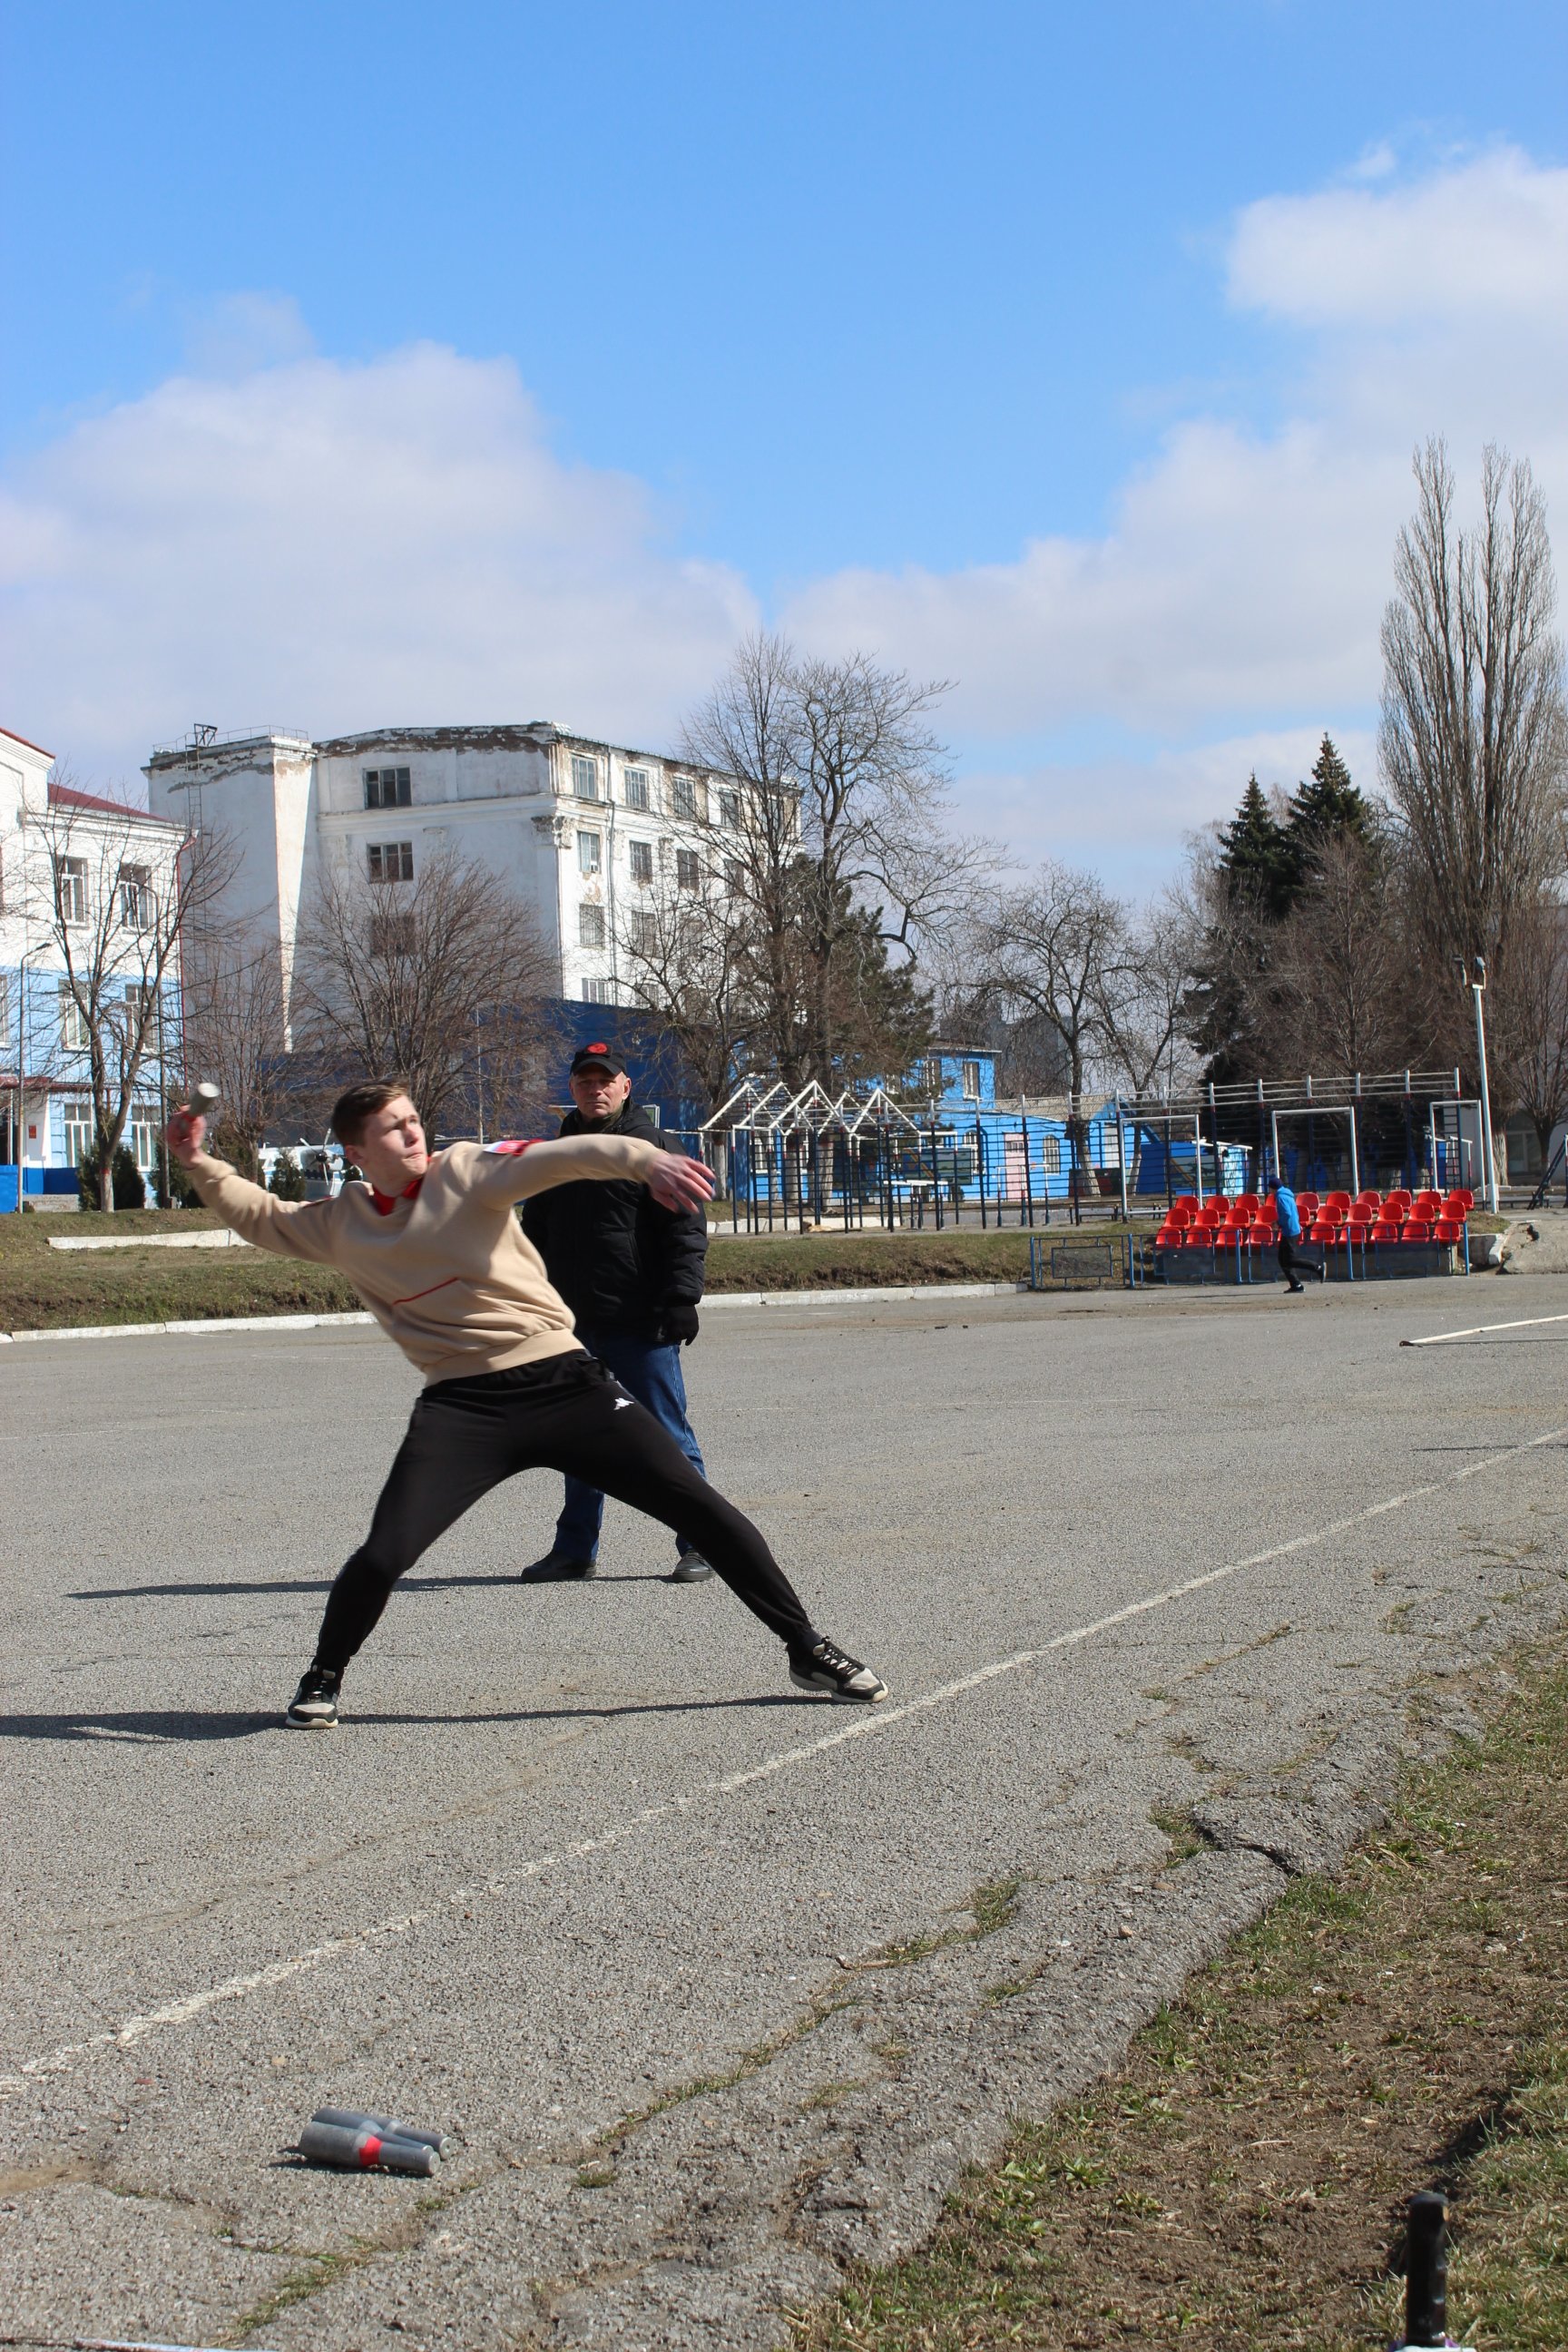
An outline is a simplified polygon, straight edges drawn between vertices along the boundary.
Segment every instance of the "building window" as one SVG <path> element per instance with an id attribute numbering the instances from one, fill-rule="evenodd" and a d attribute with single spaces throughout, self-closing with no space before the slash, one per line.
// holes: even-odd
<path id="1" fill-rule="evenodd" d="M 1041 1162 L 1043 1172 L 1048 1175 L 1059 1174 L 1062 1170 L 1062 1150 L 1060 1139 L 1054 1136 L 1045 1136 L 1041 1143 Z"/>
<path id="2" fill-rule="evenodd" d="M 677 776 L 672 782 L 672 805 L 675 817 L 695 820 L 699 815 L 698 789 L 694 781 L 689 778 Z"/>
<path id="3" fill-rule="evenodd" d="M 572 776 L 574 793 L 582 801 L 595 802 L 599 799 L 598 765 L 596 759 L 582 755 L 572 755 Z"/>
<path id="4" fill-rule="evenodd" d="M 62 1105 L 63 1145 L 67 1164 L 78 1167 L 91 1152 L 94 1138 L 94 1122 L 91 1102 L 68 1100 Z"/>
<path id="5" fill-rule="evenodd" d="M 412 880 L 414 877 L 412 842 L 405 841 L 367 845 L 368 877 L 372 883 L 394 883 Z"/>
<path id="6" fill-rule="evenodd" d="M 601 869 L 602 837 L 597 832 L 579 831 L 576 836 L 579 872 L 584 876 L 597 876 Z"/>
<path id="7" fill-rule="evenodd" d="M 614 1003 L 613 984 L 609 979 L 584 979 L 582 984 L 584 1002 L 603 1004 Z"/>
<path id="8" fill-rule="evenodd" d="M 150 868 L 144 866 L 121 865 L 118 881 L 121 924 L 125 928 L 141 933 L 153 929 L 155 911 Z"/>
<path id="9" fill-rule="evenodd" d="M 57 856 L 54 860 L 56 903 L 60 920 L 68 925 L 85 925 L 88 919 L 87 887 L 87 860 L 81 857 Z"/>
<path id="10" fill-rule="evenodd" d="M 0 1049 L 9 1049 L 12 1039 L 11 1014 L 11 994 L 8 977 L 0 973 Z"/>
<path id="11" fill-rule="evenodd" d="M 658 948 L 658 921 L 655 914 L 649 909 L 637 909 L 630 916 L 629 933 L 630 947 L 634 952 L 646 958 L 654 956 Z"/>
<path id="12" fill-rule="evenodd" d="M 646 812 L 652 807 L 649 772 L 644 769 L 629 768 L 625 771 L 626 804 L 630 808 Z"/>
<path id="13" fill-rule="evenodd" d="M 721 824 L 727 829 L 737 830 L 741 824 L 741 804 L 739 793 L 731 791 L 721 791 L 719 795 L 719 813 Z"/>
<path id="14" fill-rule="evenodd" d="M 945 1083 L 942 1064 L 939 1057 L 931 1056 L 927 1059 L 924 1066 L 924 1087 L 929 1096 L 935 1097 L 943 1094 Z"/>
<path id="15" fill-rule="evenodd" d="M 981 1078 L 980 1065 L 978 1060 L 965 1060 L 961 1063 L 961 1090 L 964 1098 L 978 1101 L 981 1094 Z"/>
<path id="16" fill-rule="evenodd" d="M 599 948 L 604 947 L 605 935 L 605 914 L 602 906 L 584 905 L 579 908 L 578 916 L 579 944 L 584 947 Z"/>
<path id="17" fill-rule="evenodd" d="M 160 1122 L 156 1105 L 140 1104 L 133 1107 L 127 1128 L 125 1139 L 139 1170 L 152 1170 L 156 1167 Z"/>
<path id="18" fill-rule="evenodd" d="M 145 1024 L 150 1027 L 155 1017 L 156 989 L 150 983 L 128 982 L 124 990 L 125 1023 L 128 1035 L 133 1039 Z"/>
<path id="19" fill-rule="evenodd" d="M 724 864 L 724 880 L 726 895 L 732 899 L 745 896 L 745 870 L 742 861 L 735 859 L 727 859 Z"/>
<path id="20" fill-rule="evenodd" d="M 62 985 L 59 991 L 61 1037 L 65 1049 L 73 1052 L 86 1051 L 90 1044 L 90 1030 L 79 1001 L 68 986 Z"/>
<path id="21" fill-rule="evenodd" d="M 411 803 L 410 769 L 406 766 L 368 769 L 363 772 L 364 806 L 371 809 L 410 806 Z"/>
<path id="22" fill-rule="evenodd" d="M 695 890 L 700 887 L 700 870 L 698 852 L 679 848 L 676 855 L 677 884 L 680 889 Z"/>
<path id="23" fill-rule="evenodd" d="M 650 884 L 654 877 L 654 858 L 652 844 L 647 841 L 633 840 L 629 845 L 629 862 L 631 879 L 641 884 Z"/>

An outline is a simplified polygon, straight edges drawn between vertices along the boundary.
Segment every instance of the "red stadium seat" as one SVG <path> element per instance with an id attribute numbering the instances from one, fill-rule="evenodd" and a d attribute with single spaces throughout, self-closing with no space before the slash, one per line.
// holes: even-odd
<path id="1" fill-rule="evenodd" d="M 1300 1215 L 1305 1220 L 1315 1214 L 1319 1205 L 1319 1195 L 1311 1191 L 1299 1193 L 1296 1200 Z"/>
<path id="2" fill-rule="evenodd" d="M 1400 1236 L 1400 1226 L 1395 1221 L 1381 1218 L 1372 1228 L 1371 1238 L 1374 1244 L 1396 1242 Z"/>
<path id="3" fill-rule="evenodd" d="M 1189 1248 L 1213 1248 L 1215 1237 L 1215 1229 L 1207 1225 L 1194 1223 L 1184 1229 L 1184 1245 Z"/>
<path id="4" fill-rule="evenodd" d="M 1375 1209 L 1381 1206 L 1381 1193 L 1374 1188 L 1364 1188 L 1356 1195 L 1355 1205 L 1365 1205 Z"/>
<path id="5" fill-rule="evenodd" d="M 1461 1192 L 1449 1194 L 1441 1203 L 1439 1213 L 1443 1218 L 1464 1223 L 1473 1204 L 1471 1198 L 1468 1193 Z"/>
<path id="6" fill-rule="evenodd" d="M 1351 1204 L 1352 1196 L 1347 1192 L 1336 1191 L 1329 1193 L 1326 1197 L 1324 1205 L 1338 1208 L 1342 1211 L 1347 1210 Z"/>
<path id="7" fill-rule="evenodd" d="M 1184 1193 L 1175 1196 L 1173 1204 L 1173 1208 L 1188 1210 L 1194 1210 L 1199 1206 L 1194 1193 Z"/>
<path id="8" fill-rule="evenodd" d="M 1440 1197 L 1436 1192 L 1426 1191 L 1415 1194 L 1411 1205 L 1411 1213 L 1428 1222 L 1440 1206 Z"/>
<path id="9" fill-rule="evenodd" d="M 1277 1246 L 1278 1229 L 1275 1225 L 1259 1221 L 1253 1223 L 1247 1230 L 1247 1241 L 1254 1248 L 1273 1248 Z"/>
<path id="10" fill-rule="evenodd" d="M 1429 1220 L 1412 1218 L 1405 1222 L 1402 1228 L 1401 1238 L 1403 1242 L 1426 1244 L 1432 1240 L 1432 1225 Z"/>
<path id="11" fill-rule="evenodd" d="M 1462 1242 L 1464 1235 L 1464 1222 L 1439 1218 L 1434 1228 L 1435 1238 L 1440 1244 L 1456 1245 Z"/>

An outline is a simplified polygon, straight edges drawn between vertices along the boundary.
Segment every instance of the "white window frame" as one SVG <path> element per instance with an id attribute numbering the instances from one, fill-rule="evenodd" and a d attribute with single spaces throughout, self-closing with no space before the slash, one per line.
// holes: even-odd
<path id="1" fill-rule="evenodd" d="M 151 1171 L 156 1168 L 160 1121 L 157 1105 L 143 1103 L 133 1105 L 126 1125 L 125 1139 L 139 1170 Z"/>
<path id="2" fill-rule="evenodd" d="M 411 840 L 366 843 L 367 878 L 374 886 L 413 881 L 414 876 L 413 844 Z"/>
<path id="3" fill-rule="evenodd" d="M 597 831 L 579 830 L 576 836 L 578 872 L 584 877 L 598 876 L 602 872 L 603 851 L 603 837 Z"/>
<path id="4" fill-rule="evenodd" d="M 578 908 L 578 942 L 581 947 L 597 949 L 605 945 L 605 909 L 601 905 L 583 903 Z"/>
<path id="5" fill-rule="evenodd" d="M 629 942 L 632 951 L 646 958 L 656 954 L 658 946 L 657 917 L 651 908 L 637 908 L 632 911 L 630 918 Z"/>
<path id="6" fill-rule="evenodd" d="M 624 772 L 626 806 L 643 813 L 650 813 L 652 806 L 652 782 L 649 771 L 644 768 L 626 768 Z"/>
<path id="7" fill-rule="evenodd" d="M 571 772 L 574 796 L 579 801 L 596 803 L 600 802 L 599 777 L 599 762 L 595 757 L 574 752 L 571 756 Z"/>
<path id="8" fill-rule="evenodd" d="M 583 1001 L 604 1005 L 614 1004 L 613 982 L 608 978 L 584 978 L 582 982 Z"/>
<path id="9" fill-rule="evenodd" d="M 738 792 L 731 790 L 721 790 L 718 794 L 719 811 L 719 822 L 725 829 L 739 830 L 741 824 L 741 798 Z"/>
<path id="10" fill-rule="evenodd" d="M 71 927 L 85 926 L 89 920 L 88 901 L 88 863 L 85 857 L 58 854 L 54 857 L 54 872 L 56 904 L 61 921 Z"/>
<path id="11" fill-rule="evenodd" d="M 631 880 L 642 887 L 653 884 L 656 868 L 654 846 L 650 841 L 633 839 L 628 843 L 628 863 Z"/>
<path id="12" fill-rule="evenodd" d="M 696 891 L 701 887 L 701 870 L 700 854 L 693 849 L 678 848 L 675 856 L 677 887 L 680 889 Z"/>
<path id="13" fill-rule="evenodd" d="M 676 819 L 697 823 L 700 817 L 700 788 L 695 779 L 679 775 L 672 780 L 671 795 L 671 814 Z"/>
<path id="14" fill-rule="evenodd" d="M 94 1120 L 91 1100 L 66 1100 L 61 1106 L 62 1142 L 66 1164 L 74 1169 L 91 1152 L 94 1139 Z M 73 1133 L 80 1139 L 77 1148 L 72 1148 Z"/>
<path id="15" fill-rule="evenodd" d="M 68 1053 L 82 1053 L 89 1050 L 91 1043 L 90 1026 L 68 984 L 63 982 L 59 985 L 61 1048 Z"/>
<path id="16" fill-rule="evenodd" d="M 121 928 L 142 933 L 153 930 L 155 921 L 156 903 L 153 887 L 152 870 L 150 866 L 122 863 L 119 868 L 117 886 Z"/>
<path id="17" fill-rule="evenodd" d="M 978 1102 L 981 1095 L 981 1066 L 979 1061 L 974 1059 L 963 1059 L 960 1066 L 961 1092 L 965 1099 Z"/>

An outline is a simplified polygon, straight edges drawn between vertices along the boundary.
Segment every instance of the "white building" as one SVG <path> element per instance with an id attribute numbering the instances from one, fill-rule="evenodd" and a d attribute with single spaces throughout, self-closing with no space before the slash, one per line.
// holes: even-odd
<path id="1" fill-rule="evenodd" d="M 16 1209 L 19 1195 L 41 1205 L 76 1206 L 78 1162 L 92 1143 L 93 1123 L 84 1024 L 66 983 L 65 927 L 73 933 L 73 961 L 95 967 L 96 994 L 111 1019 L 131 992 L 146 984 L 146 940 L 171 905 L 183 828 L 137 810 L 50 782 L 52 753 L 0 728 L 0 1211 Z M 143 1065 L 124 1139 L 145 1173 L 153 1170 L 161 1116 L 159 1061 L 154 1054 Z M 178 1016 L 177 948 L 165 965 L 155 1010 L 173 1030 Z"/>
<path id="2" fill-rule="evenodd" d="M 386 730 L 317 741 L 279 731 L 223 738 L 199 728 L 186 744 L 156 750 L 144 770 L 156 814 L 222 830 L 237 853 L 237 870 L 223 904 L 225 919 L 276 943 L 287 979 L 298 922 L 318 871 L 331 866 L 373 883 L 417 877 L 424 859 L 446 850 L 485 866 L 535 911 L 546 946 L 558 957 L 562 995 L 607 1004 L 627 1000 L 617 953 L 639 897 L 658 880 L 698 887 L 707 826 L 740 822 L 729 787 L 662 754 L 625 749 L 536 721 L 525 724 Z"/>

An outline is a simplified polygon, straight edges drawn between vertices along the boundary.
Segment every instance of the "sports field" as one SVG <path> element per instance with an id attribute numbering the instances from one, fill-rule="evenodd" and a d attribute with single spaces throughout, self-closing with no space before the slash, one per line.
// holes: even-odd
<path id="1" fill-rule="evenodd" d="M 882 1670 L 893 1697 L 869 1717 L 790 1695 L 775 1645 L 720 1587 L 671 1588 L 664 1532 L 614 1513 L 596 1583 L 521 1591 L 509 1578 L 546 1546 L 557 1496 L 542 1475 L 490 1498 L 415 1572 L 347 1680 L 340 1730 L 291 1734 L 279 1725 L 335 1566 L 358 1539 L 413 1394 L 412 1375 L 374 1331 L 44 1343 L 5 1351 L 5 2046 L 0 2054 L 0 2334 L 68 2342 L 78 2333 L 265 2347 L 768 2346 L 852 2255 L 888 2256 L 922 2234 L 963 2164 L 1088 2078 L 1202 1954 L 1364 1822 L 1396 1748 L 1443 1719 L 1443 1676 L 1558 1618 L 1564 1583 L 1565 1321 L 1419 1349 L 1400 1339 L 1568 1309 L 1568 1278 L 1330 1290 L 729 1311 L 689 1358 L 694 1419 L 717 1481 L 758 1518 L 826 1630 Z M 319 2104 L 384 2107 L 452 2135 L 433 2182 L 311 2171 L 286 2151 Z M 1196 1815 L 1206 1851 L 1167 1871 L 1171 1826 Z"/>

